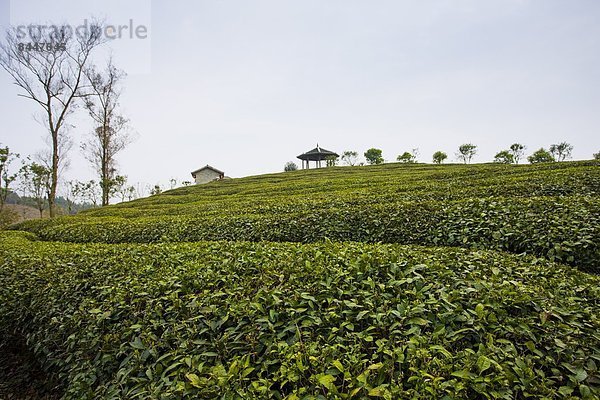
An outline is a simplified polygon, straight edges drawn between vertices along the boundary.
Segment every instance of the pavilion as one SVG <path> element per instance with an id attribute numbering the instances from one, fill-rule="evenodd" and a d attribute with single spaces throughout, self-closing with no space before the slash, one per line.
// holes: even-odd
<path id="1" fill-rule="evenodd" d="M 316 167 L 319 168 L 321 167 L 321 160 L 328 160 L 337 158 L 339 155 L 331 151 L 320 148 L 317 143 L 317 147 L 296 157 L 302 160 L 302 169 L 308 169 L 310 168 L 309 164 L 311 160 L 316 162 Z"/>

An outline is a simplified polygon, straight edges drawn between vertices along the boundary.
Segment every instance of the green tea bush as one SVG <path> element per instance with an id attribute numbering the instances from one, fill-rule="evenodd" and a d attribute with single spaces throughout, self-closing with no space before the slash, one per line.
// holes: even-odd
<path id="1" fill-rule="evenodd" d="M 161 195 L 85 212 L 77 216 L 21 223 L 0 234 L 0 341 L 9 336 L 27 344 L 50 379 L 62 384 L 64 399 L 131 399 L 162 398 L 244 399 L 483 398 L 600 398 L 599 276 L 580 271 L 600 272 L 600 171 L 598 162 L 563 162 L 533 165 L 385 165 L 369 167 L 332 168 L 244 178 L 172 190 Z"/>
<path id="2" fill-rule="evenodd" d="M 517 253 L 526 252 L 597 272 L 600 264 L 599 204 L 600 170 L 598 161 L 523 165 L 450 165 L 444 166 L 393 164 L 368 167 L 340 167 L 245 178 L 176 189 L 157 196 L 85 212 L 78 216 L 28 222 L 17 225 L 15 229 L 32 231 L 44 240 L 112 243 L 176 241 L 223 240 L 314 242 L 326 239 L 348 241 L 461 246 L 504 250 Z"/>
<path id="3" fill-rule="evenodd" d="M 30 221 L 18 227 L 38 234 L 43 240 L 74 242 L 134 243 L 222 240 L 313 242 L 325 240 L 459 246 L 503 250 L 516 253 L 528 253 L 578 266 L 587 270 L 598 271 L 600 264 L 600 201 L 596 198 L 564 196 L 557 198 L 492 198 L 455 201 L 399 202 L 369 206 L 348 204 L 344 206 L 316 209 L 309 212 L 298 212 L 292 207 L 281 206 L 258 214 L 237 214 L 205 217 L 169 216 L 138 218 L 67 218 L 50 221 Z"/>
<path id="4" fill-rule="evenodd" d="M 364 398 L 599 398 L 600 322 L 600 278 L 544 259 L 477 250 L 355 243 L 318 243 L 314 244 L 227 242 L 136 244 L 72 244 L 35 241 L 35 235 L 18 232 L 0 233 L 0 330 L 24 336 L 42 362 L 46 372 L 64 383 L 64 399 L 115 398 L 333 399 Z"/>

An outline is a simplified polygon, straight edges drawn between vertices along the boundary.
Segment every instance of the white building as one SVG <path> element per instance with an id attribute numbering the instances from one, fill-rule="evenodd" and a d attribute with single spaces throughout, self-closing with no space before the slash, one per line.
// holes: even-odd
<path id="1" fill-rule="evenodd" d="M 217 180 L 221 180 L 226 178 L 224 172 L 221 171 L 209 165 L 205 166 L 195 171 L 191 172 L 191 174 L 194 179 L 196 184 L 203 184 L 211 182 Z"/>

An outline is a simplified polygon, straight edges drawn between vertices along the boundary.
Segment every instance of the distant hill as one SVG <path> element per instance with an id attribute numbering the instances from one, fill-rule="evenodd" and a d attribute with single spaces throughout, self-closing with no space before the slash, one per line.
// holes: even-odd
<path id="1" fill-rule="evenodd" d="M 5 205 L 5 211 L 0 217 L 0 226 L 6 226 L 12 224 L 34 219 L 40 219 L 40 213 L 35 199 L 27 196 L 20 196 L 14 192 L 10 192 L 7 197 Z M 69 203 L 65 198 L 58 196 L 56 202 L 58 215 L 64 215 L 69 213 L 69 208 L 71 214 L 73 215 L 83 210 L 89 209 L 95 207 L 91 204 L 87 203 Z M 43 218 L 48 218 L 48 210 L 45 208 L 42 214 Z"/>
<path id="2" fill-rule="evenodd" d="M 26 205 L 18 204 L 5 204 L 5 209 L 12 211 L 15 215 L 17 219 L 15 222 L 21 222 L 27 220 L 35 219 L 39 219 L 40 215 L 39 211 L 34 207 Z M 46 209 L 43 214 L 43 217 L 46 218 L 48 217 L 48 213 Z"/>

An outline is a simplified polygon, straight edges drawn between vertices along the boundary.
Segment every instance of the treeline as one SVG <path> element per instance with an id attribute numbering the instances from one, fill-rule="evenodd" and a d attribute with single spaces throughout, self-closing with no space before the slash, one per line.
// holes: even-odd
<path id="1" fill-rule="evenodd" d="M 74 214 L 87 209 L 94 208 L 93 204 L 85 202 L 79 203 L 59 195 L 56 199 L 56 204 L 62 213 L 67 214 Z M 12 191 L 7 197 L 5 205 L 19 205 L 33 208 L 37 208 L 37 199 L 29 196 L 22 196 Z M 46 207 L 43 211 L 47 211 Z"/>
<path id="2" fill-rule="evenodd" d="M 535 151 L 526 157 L 526 146 L 520 143 L 514 143 L 510 145 L 508 149 L 504 149 L 498 152 L 494 157 L 493 162 L 503 164 L 518 164 L 525 159 L 531 164 L 547 162 L 557 162 L 564 161 L 572 157 L 573 145 L 567 142 L 560 142 L 562 143 L 552 144 L 547 150 L 543 147 Z M 376 148 L 371 148 L 362 153 L 366 162 L 361 162 L 358 151 L 348 150 L 344 151 L 340 157 L 331 156 L 326 161 L 327 166 L 337 166 L 340 162 L 344 165 L 352 166 L 368 164 L 373 165 L 383 164 L 386 161 L 383 156 L 383 150 Z M 455 154 L 455 160 L 465 164 L 469 164 L 478 151 L 478 146 L 471 143 L 466 143 L 459 146 Z M 418 147 L 397 156 L 396 161 L 406 163 L 418 163 L 419 152 Z M 440 150 L 433 153 L 430 161 L 435 164 L 442 164 L 449 158 L 446 152 Z M 284 166 L 284 171 L 290 171 L 297 170 L 298 166 L 294 162 L 290 161 Z M 595 160 L 600 160 L 600 151 L 592 155 Z"/>

